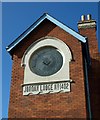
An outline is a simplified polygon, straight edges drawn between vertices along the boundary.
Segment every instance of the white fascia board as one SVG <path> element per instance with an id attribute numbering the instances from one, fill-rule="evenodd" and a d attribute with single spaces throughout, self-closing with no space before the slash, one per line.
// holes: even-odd
<path id="1" fill-rule="evenodd" d="M 6 47 L 6 48 L 8 52 L 13 48 L 23 39 L 33 30 L 45 19 L 45 16 L 44 15 L 39 19 L 29 28 L 28 27 L 28 31 L 27 29 L 23 35 L 20 36 L 22 37 L 19 37 L 12 45 L 11 43 L 11 47 L 9 46 L 10 47 Z"/>
<path id="2" fill-rule="evenodd" d="M 49 20 L 64 30 L 79 40 L 84 43 L 86 42 L 86 38 L 82 36 L 73 30 L 68 27 L 57 20 L 46 13 L 47 14 L 43 14 L 43 16 L 42 16 L 30 27 L 18 38 L 15 40 L 16 41 L 12 43 L 7 47 L 6 48 L 9 53 L 11 50 L 12 49 L 23 39 L 33 30 L 45 19 L 47 18 Z"/>
<path id="3" fill-rule="evenodd" d="M 86 38 L 82 36 L 73 30 L 68 27 L 57 20 L 52 17 L 48 15 L 47 14 L 47 19 L 51 21 L 58 26 L 73 36 L 79 40 L 84 43 L 86 42 Z"/>

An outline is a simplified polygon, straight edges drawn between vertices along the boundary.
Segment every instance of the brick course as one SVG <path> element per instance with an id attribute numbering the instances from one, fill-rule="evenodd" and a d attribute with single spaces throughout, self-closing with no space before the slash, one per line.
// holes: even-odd
<path id="1" fill-rule="evenodd" d="M 71 35 L 67 33 L 60 28 L 49 21 L 47 20 L 46 20 L 43 22 L 33 31 L 21 42 L 16 46 L 13 53 L 12 52 L 13 61 L 12 74 L 11 87 L 10 94 L 9 113 L 9 118 L 85 118 L 87 117 L 86 110 L 86 98 L 85 94 L 84 75 L 83 67 L 82 50 L 81 43 L 75 38 Z M 52 94 L 36 95 L 23 96 L 22 92 L 22 88 L 21 84 L 23 84 L 24 76 L 24 68 L 21 67 L 21 63 L 22 57 L 25 51 L 33 42 L 42 37 L 46 37 L 44 36 L 50 36 L 55 37 L 63 41 L 68 45 L 72 52 L 74 60 L 70 62 L 70 78 L 75 82 L 71 84 L 71 92 L 69 93 L 56 93 Z"/>
<path id="2" fill-rule="evenodd" d="M 98 47 L 96 35 L 96 28 L 94 27 L 95 28 L 80 29 L 79 30 L 81 34 L 88 37 L 89 48 L 91 60 L 91 65 L 88 72 L 89 76 L 88 75 L 89 81 L 90 96 L 91 106 L 92 118 L 95 119 L 100 119 L 100 106 L 99 108 L 100 104 L 99 106 L 100 98 L 100 85 L 99 87 L 100 83 L 100 70 L 99 72 L 100 68 L 100 54 L 98 50 Z"/>

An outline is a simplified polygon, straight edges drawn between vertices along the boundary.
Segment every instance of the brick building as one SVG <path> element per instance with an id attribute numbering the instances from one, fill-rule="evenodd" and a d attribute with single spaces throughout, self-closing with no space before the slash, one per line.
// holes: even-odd
<path id="1" fill-rule="evenodd" d="M 99 94 L 99 89 L 100 77 L 99 73 L 100 65 L 100 54 L 98 51 L 98 46 L 96 36 L 96 21 L 91 19 L 91 15 L 87 15 L 87 19 L 85 19 L 85 15 L 81 16 L 81 21 L 78 22 L 78 26 L 79 34 L 59 21 L 46 13 L 45 13 L 22 34 L 13 42 L 7 47 L 7 51 L 9 52 L 12 57 L 13 63 L 12 72 L 12 76 L 10 94 L 9 110 L 8 117 L 11 118 L 58 118 L 99 118 L 100 109 L 99 104 L 100 99 Z"/>

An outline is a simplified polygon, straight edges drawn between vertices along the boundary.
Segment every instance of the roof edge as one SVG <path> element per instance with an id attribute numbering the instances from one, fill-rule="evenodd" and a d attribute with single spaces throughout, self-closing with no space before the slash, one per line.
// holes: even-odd
<path id="1" fill-rule="evenodd" d="M 10 44 L 6 47 L 6 49 L 10 54 L 12 50 L 17 44 L 18 44 L 32 31 L 43 21 L 46 19 L 50 20 L 52 22 L 58 26 L 62 29 L 70 34 L 76 38 L 81 42 L 85 43 L 86 41 L 86 37 L 83 36 L 78 33 L 64 24 L 53 17 L 47 13 L 45 13 L 38 19 L 37 20 L 37 21 L 32 24 L 28 29 L 25 30 L 27 31 L 25 31 L 16 39 Z"/>

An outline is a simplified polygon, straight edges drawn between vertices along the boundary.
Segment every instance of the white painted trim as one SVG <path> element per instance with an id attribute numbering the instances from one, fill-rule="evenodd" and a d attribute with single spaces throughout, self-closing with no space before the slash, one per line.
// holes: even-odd
<path id="1" fill-rule="evenodd" d="M 68 46 L 62 41 L 58 39 L 44 38 L 44 40 L 39 41 L 34 44 L 36 45 L 32 44 L 34 45 L 30 47 L 24 55 L 22 61 L 22 66 L 25 65 L 24 70 L 24 84 L 40 83 L 45 82 L 56 82 L 60 80 L 61 81 L 66 81 L 70 79 L 69 68 L 69 62 L 71 61 L 72 57 L 71 52 Z M 52 75 L 48 76 L 41 76 L 37 75 L 30 70 L 29 66 L 29 62 L 30 58 L 33 53 L 34 52 L 41 47 L 45 47 L 46 46 L 52 46 L 58 49 L 61 54 L 62 54 L 63 58 L 63 64 L 60 70 L 56 73 Z"/>
<path id="2" fill-rule="evenodd" d="M 51 21 L 53 21 L 53 23 L 54 23 L 61 28 L 67 32 L 72 35 L 79 40 L 85 43 L 86 41 L 85 37 L 84 37 L 71 29 L 57 20 L 47 14 L 47 18 Z"/>
<path id="3" fill-rule="evenodd" d="M 40 17 L 42 18 L 37 22 L 30 28 L 26 31 L 28 33 L 23 34 L 19 40 L 11 47 L 7 49 L 8 52 L 14 47 L 23 39 L 33 30 L 42 22 L 45 18 Z"/>
<path id="4" fill-rule="evenodd" d="M 79 40 L 84 43 L 86 42 L 86 38 L 81 35 L 68 27 L 54 18 L 46 13 L 46 14 L 43 15 L 30 27 L 19 37 L 7 47 L 6 48 L 9 53 L 22 39 L 23 39 L 33 30 L 43 21 L 46 19 L 50 20 L 52 22 L 58 26 L 62 29 L 64 30 Z"/>
<path id="5" fill-rule="evenodd" d="M 81 23 L 83 24 L 79 23 L 78 26 L 79 28 L 84 27 L 90 27 L 88 26 L 92 27 L 95 27 L 96 25 L 96 23 L 94 22 L 89 23 L 91 22 L 87 23 Z"/>

